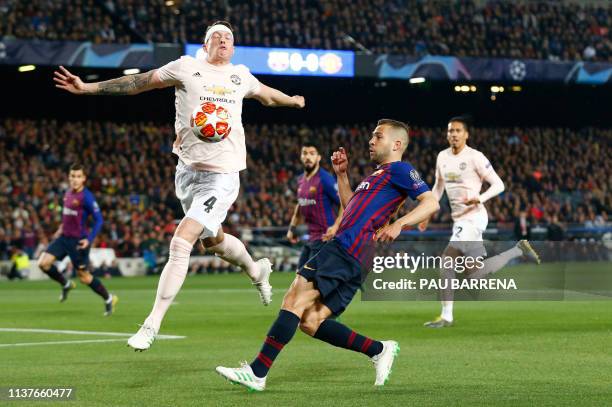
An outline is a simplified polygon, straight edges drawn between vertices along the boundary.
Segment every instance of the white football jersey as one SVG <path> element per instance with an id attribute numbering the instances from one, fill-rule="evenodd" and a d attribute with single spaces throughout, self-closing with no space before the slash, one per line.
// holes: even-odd
<path id="1" fill-rule="evenodd" d="M 488 159 L 481 152 L 466 145 L 460 153 L 455 155 L 449 147 L 438 154 L 436 165 L 436 177 L 441 178 L 444 182 L 445 190 L 447 194 L 451 208 L 451 214 L 454 221 L 463 220 L 472 220 L 480 223 L 484 221 L 485 226 L 488 219 L 486 210 L 484 204 L 472 205 L 469 206 L 464 204 L 466 200 L 479 197 L 482 187 L 483 181 L 493 169 Z"/>
<path id="2" fill-rule="evenodd" d="M 246 150 L 244 130 L 241 119 L 243 99 L 251 96 L 259 90 L 261 84 L 250 72 L 246 66 L 229 64 L 221 66 L 212 65 L 204 59 L 197 59 L 190 56 L 184 56 L 159 68 L 158 73 L 161 81 L 175 81 L 175 104 L 176 114 L 175 127 L 177 138 L 174 144 L 173 152 L 178 155 L 183 162 L 198 169 L 221 173 L 237 172 L 246 168 Z M 212 102 L 227 109 L 231 117 L 230 125 L 231 131 L 227 138 L 217 143 L 210 143 L 199 140 L 191 130 L 190 121 L 191 115 L 195 107 L 205 102 Z"/>

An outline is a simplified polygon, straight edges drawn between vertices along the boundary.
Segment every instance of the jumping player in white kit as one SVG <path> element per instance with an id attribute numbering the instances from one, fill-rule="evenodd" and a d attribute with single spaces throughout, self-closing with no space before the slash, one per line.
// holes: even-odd
<path id="1" fill-rule="evenodd" d="M 184 282 L 193 245 L 199 238 L 208 250 L 245 271 L 258 290 L 262 303 L 267 306 L 271 301 L 272 289 L 269 283 L 269 276 L 272 271 L 270 260 L 264 258 L 254 262 L 240 239 L 224 233 L 221 225 L 239 193 L 239 171 L 246 169 L 246 146 L 241 117 L 243 98 L 255 98 L 265 106 L 303 108 L 306 102 L 302 96 L 290 96 L 260 83 L 244 65 L 234 65 L 230 62 L 234 52 L 234 39 L 231 24 L 220 20 L 207 28 L 203 46 L 205 57 L 196 59 L 190 56 L 184 56 L 159 68 L 143 73 L 95 83 L 85 83 L 62 66 L 55 74 L 55 86 L 75 94 L 116 95 L 132 95 L 154 89 L 175 86 L 176 138 L 173 151 L 179 158 L 175 180 L 176 192 L 185 212 L 170 244 L 169 259 L 161 275 L 153 308 L 138 332 L 128 340 L 128 345 L 136 350 L 144 351 L 150 347 L 159 331 L 164 316 Z M 195 135 L 190 126 L 190 116 L 195 107 L 206 102 L 212 102 L 227 109 L 231 117 L 231 131 L 228 137 L 217 143 L 204 142 Z"/>
<path id="2" fill-rule="evenodd" d="M 488 223 L 488 216 L 484 203 L 504 191 L 504 184 L 484 154 L 466 144 L 469 134 L 467 119 L 462 117 L 454 117 L 448 123 L 447 137 L 450 147 L 440 152 L 437 157 L 434 189 L 433 192 L 439 201 L 446 190 L 450 206 L 453 222 L 452 235 L 449 244 L 445 250 L 444 256 L 456 257 L 461 256 L 486 257 L 486 251 L 483 242 L 483 235 Z M 482 278 L 503 268 L 511 259 L 522 256 L 526 256 L 536 262 L 540 262 L 538 255 L 526 240 L 521 240 L 511 249 L 485 260 L 483 268 L 466 271 L 466 278 Z M 452 290 L 445 290 L 442 294 L 442 311 L 440 316 L 434 320 L 425 323 L 425 327 L 440 328 L 454 325 Z M 455 271 L 450 269 L 442 271 L 446 278 L 455 278 Z M 490 186 L 485 192 L 479 193 L 485 180 Z M 419 224 L 419 230 L 424 231 L 427 227 L 428 221 Z"/>

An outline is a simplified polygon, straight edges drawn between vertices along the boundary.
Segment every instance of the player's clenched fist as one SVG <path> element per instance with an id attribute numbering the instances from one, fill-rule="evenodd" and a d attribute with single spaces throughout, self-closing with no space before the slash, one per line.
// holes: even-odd
<path id="1" fill-rule="evenodd" d="M 297 95 L 295 95 L 291 97 L 294 101 L 295 102 L 294 107 L 296 108 L 300 108 L 300 109 L 305 107 L 305 99 L 303 96 Z"/>
<path id="2" fill-rule="evenodd" d="M 427 228 L 429 223 L 429 219 L 427 219 L 418 224 L 418 229 L 421 233 L 422 232 L 426 231 Z"/>
<path id="3" fill-rule="evenodd" d="M 339 150 L 334 152 L 331 158 L 334 171 L 338 174 L 346 173 L 348 166 L 348 157 L 344 148 L 340 146 Z"/>

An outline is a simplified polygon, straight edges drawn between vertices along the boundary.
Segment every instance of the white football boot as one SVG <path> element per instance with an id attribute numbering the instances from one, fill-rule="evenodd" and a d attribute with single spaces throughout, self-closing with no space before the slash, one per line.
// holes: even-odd
<path id="1" fill-rule="evenodd" d="M 157 333 L 153 327 L 148 325 L 145 322 L 140 328 L 133 336 L 129 338 L 127 344 L 136 351 L 140 351 L 141 352 L 149 349 L 154 341 Z"/>
<path id="2" fill-rule="evenodd" d="M 266 377 L 260 378 L 255 375 L 247 362 L 242 362 L 240 368 L 230 368 L 219 366 L 215 369 L 217 373 L 229 381 L 234 384 L 239 384 L 246 387 L 251 391 L 256 391 L 260 392 L 265 389 L 266 381 Z"/>
<path id="3" fill-rule="evenodd" d="M 388 380 L 391 373 L 391 369 L 395 358 L 399 353 L 400 349 L 399 344 L 395 341 L 382 341 L 383 347 L 382 352 L 371 358 L 372 361 L 376 370 L 376 375 L 375 386 L 384 386 Z"/>

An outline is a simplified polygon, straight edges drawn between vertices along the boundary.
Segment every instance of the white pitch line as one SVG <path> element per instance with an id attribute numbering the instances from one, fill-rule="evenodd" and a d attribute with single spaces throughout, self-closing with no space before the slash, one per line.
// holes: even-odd
<path id="1" fill-rule="evenodd" d="M 122 342 L 126 339 L 100 339 L 98 340 L 85 340 L 65 341 L 43 342 L 24 343 L 6 344 L 0 344 L 0 348 L 7 347 L 16 347 L 35 346 L 50 345 L 73 344 L 95 343 L 112 342 Z"/>
<path id="2" fill-rule="evenodd" d="M 181 292 L 195 292 L 218 293 L 244 293 L 251 292 L 254 290 L 251 288 L 188 288 L 181 288 Z M 129 288 L 129 292 L 156 292 L 155 286 L 150 288 Z M 11 292 L 20 291 L 32 291 L 27 288 L 18 288 L 11 288 Z M 70 296 L 71 295 L 90 295 L 85 292 L 81 291 L 71 292 Z M 49 288 L 44 290 L 53 291 L 57 290 Z"/>
<path id="3" fill-rule="evenodd" d="M 62 330 L 38 329 L 16 328 L 0 328 L 0 332 L 42 333 L 59 334 L 84 335 L 113 336 L 121 336 L 121 339 L 103 339 L 81 340 L 55 341 L 7 344 L 0 344 L 0 348 L 7 347 L 15 347 L 34 346 L 51 345 L 74 344 L 96 343 L 117 342 L 124 342 L 126 337 L 133 335 L 129 333 L 106 332 L 88 331 Z M 164 340 L 183 339 L 187 336 L 168 335 L 157 335 L 156 339 Z"/>
<path id="4" fill-rule="evenodd" d="M 38 329 L 16 328 L 0 328 L 0 332 L 15 332 L 38 333 L 65 334 L 80 335 L 87 335 L 110 336 L 116 336 L 129 337 L 133 335 L 133 333 L 102 332 L 94 331 L 86 331 L 64 330 Z M 167 335 L 156 335 L 156 339 L 182 339 L 186 338 L 185 336 Z"/>

